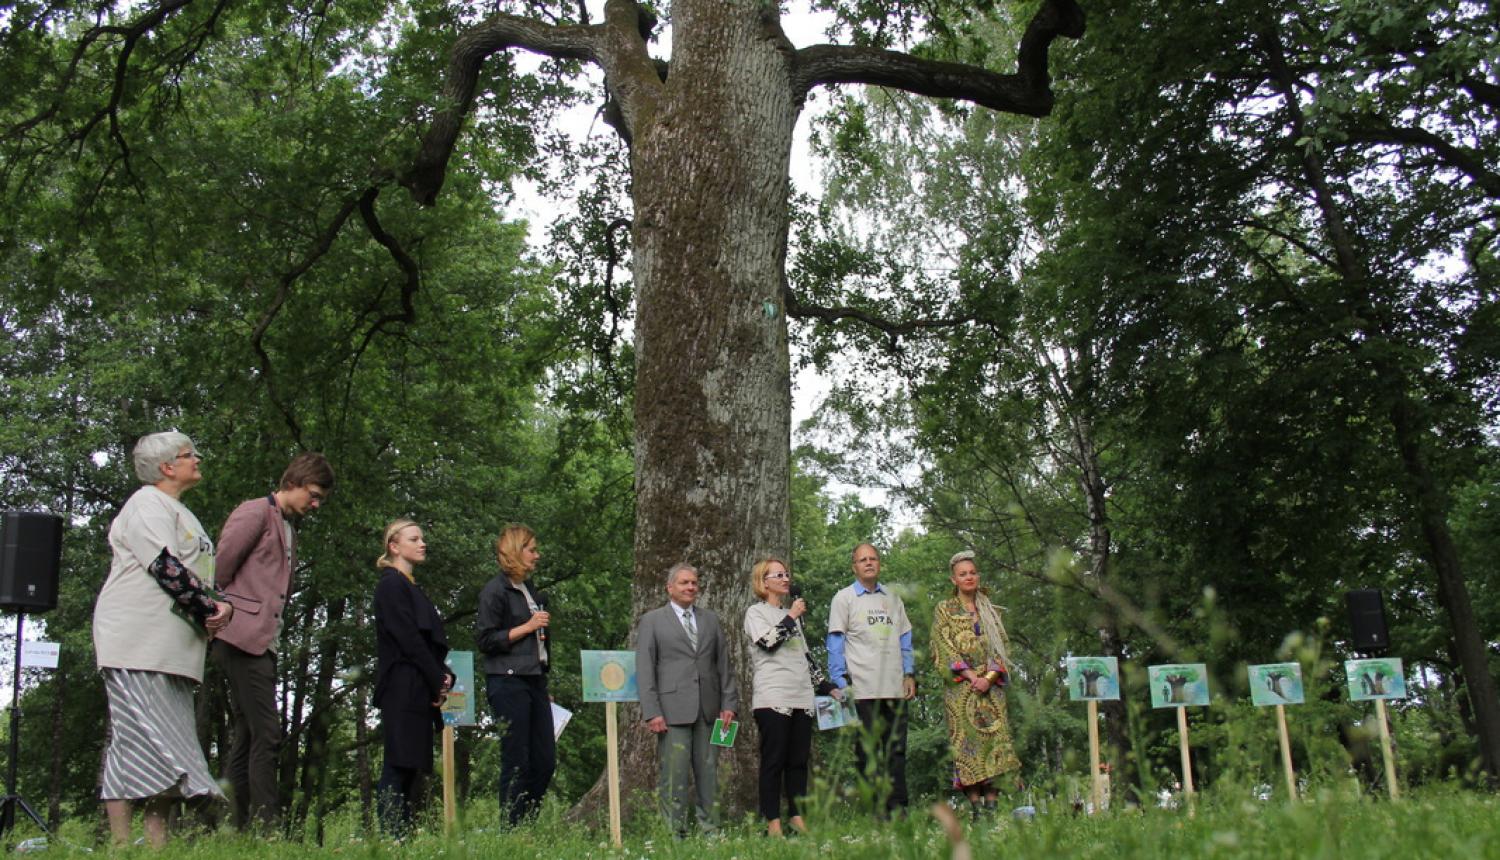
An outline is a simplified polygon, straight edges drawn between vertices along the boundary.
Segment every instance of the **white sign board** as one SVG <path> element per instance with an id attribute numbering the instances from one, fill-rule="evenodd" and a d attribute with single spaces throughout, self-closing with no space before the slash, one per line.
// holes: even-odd
<path id="1" fill-rule="evenodd" d="M 21 656 L 21 664 L 23 668 L 36 668 L 55 669 L 59 666 L 60 644 L 52 642 L 26 641 L 22 643 Z"/>

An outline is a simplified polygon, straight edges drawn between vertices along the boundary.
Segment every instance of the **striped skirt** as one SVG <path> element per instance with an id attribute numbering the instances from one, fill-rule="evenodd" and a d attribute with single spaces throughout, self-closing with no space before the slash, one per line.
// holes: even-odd
<path id="1" fill-rule="evenodd" d="M 101 794 L 103 800 L 137 800 L 162 796 L 191 798 L 205 796 L 222 797 L 222 793 L 209 772 L 196 732 L 193 684 L 189 679 L 160 672 L 106 668 L 102 670 L 108 699 L 110 736 L 104 755 Z"/>

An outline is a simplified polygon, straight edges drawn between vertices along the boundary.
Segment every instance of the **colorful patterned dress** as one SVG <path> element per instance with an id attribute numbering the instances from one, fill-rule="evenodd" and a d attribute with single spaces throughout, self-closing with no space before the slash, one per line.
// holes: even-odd
<path id="1" fill-rule="evenodd" d="M 939 669 L 949 678 L 944 690 L 944 705 L 954 766 L 954 788 L 963 788 L 991 781 L 1000 776 L 1021 769 L 1015 752 L 1007 715 L 1005 688 L 1003 684 L 995 684 L 983 694 L 977 694 L 968 682 L 952 682 L 952 678 L 965 669 L 972 669 L 982 674 L 993 669 L 1009 669 L 1001 664 L 1000 655 L 990 653 L 984 642 L 977 616 L 968 612 L 958 596 L 937 604 L 932 625 L 932 654 Z"/>

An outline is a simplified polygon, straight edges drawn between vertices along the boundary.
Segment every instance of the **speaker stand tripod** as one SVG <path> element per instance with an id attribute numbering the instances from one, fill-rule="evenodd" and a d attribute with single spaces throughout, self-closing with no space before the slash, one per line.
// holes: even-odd
<path id="1" fill-rule="evenodd" d="M 45 833 L 50 833 L 45 822 L 38 814 L 17 792 L 17 772 L 19 753 L 20 710 L 19 706 L 24 612 L 18 612 L 17 617 L 12 696 L 10 707 L 10 737 L 5 796 L 0 801 L 0 840 L 4 839 L 14 828 L 17 808 L 23 812 Z"/>

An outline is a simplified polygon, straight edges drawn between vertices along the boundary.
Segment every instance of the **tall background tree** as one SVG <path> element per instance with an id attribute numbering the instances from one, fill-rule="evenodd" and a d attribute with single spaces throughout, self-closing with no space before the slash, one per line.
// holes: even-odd
<path id="1" fill-rule="evenodd" d="M 964 111 L 936 112 L 904 99 L 871 96 L 841 110 L 824 138 L 841 165 L 831 186 L 828 241 L 809 245 L 798 266 L 811 283 L 833 291 L 850 279 L 888 283 L 885 314 L 911 294 L 966 323 L 950 337 L 906 338 L 877 362 L 910 383 L 895 409 L 886 389 L 875 403 L 847 391 L 834 403 L 909 443 L 903 488 L 931 526 L 990 546 L 993 563 L 1090 595 L 1088 615 L 1055 641 L 1052 657 L 1109 647 L 1113 627 L 1123 654 L 1142 659 L 1206 656 L 1232 690 L 1241 684 L 1238 661 L 1264 659 L 1298 635 L 1346 647 L 1340 599 L 1348 587 L 1386 588 L 1404 653 L 1442 678 L 1429 703 L 1452 703 L 1468 727 L 1459 769 L 1496 773 L 1490 732 L 1496 628 L 1464 595 L 1493 590 L 1491 565 L 1465 571 L 1455 528 L 1469 528 L 1453 497 L 1486 493 L 1485 465 L 1493 459 L 1493 174 L 1497 161 L 1492 46 L 1478 36 L 1482 14 L 1475 4 L 1445 3 L 1393 10 L 1361 4 L 1219 4 L 1190 11 L 1141 2 L 1099 21 L 1057 72 L 1070 82 L 1053 121 L 1028 130 Z M 980 56 L 1006 32 L 978 23 L 949 36 Z M 1077 571 L 1059 571 L 1045 562 L 1048 546 L 1077 555 Z M 920 214 L 896 207 L 896 200 L 923 200 Z"/>

